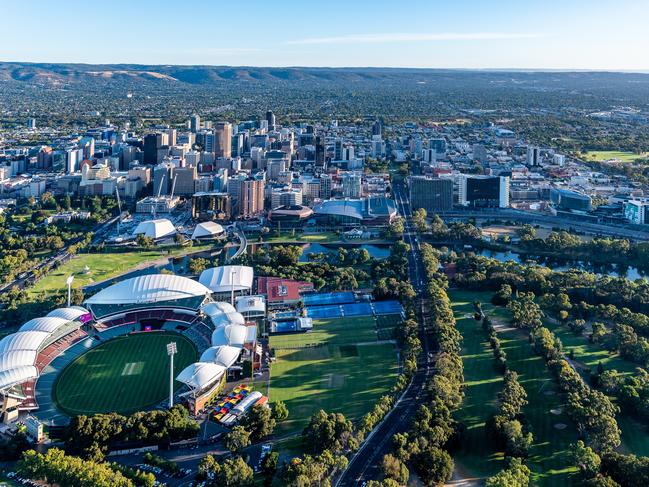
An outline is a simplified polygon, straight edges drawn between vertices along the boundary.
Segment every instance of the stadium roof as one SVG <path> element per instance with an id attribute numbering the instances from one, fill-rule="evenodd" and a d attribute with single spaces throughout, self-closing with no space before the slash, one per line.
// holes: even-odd
<path id="1" fill-rule="evenodd" d="M 49 337 L 50 333 L 42 331 L 20 331 L 18 332 L 7 336 L 0 341 L 0 354 L 10 351 L 23 350 L 37 351 L 44 341 Z"/>
<path id="2" fill-rule="evenodd" d="M 32 365 L 24 365 L 0 371 L 0 389 L 5 389 L 12 386 L 37 377 L 38 375 L 38 371 L 36 367 Z"/>
<path id="3" fill-rule="evenodd" d="M 254 273 L 252 267 L 236 265 L 230 266 L 223 266 L 207 269 L 200 274 L 199 282 L 209 288 L 212 292 L 217 293 L 236 291 L 246 291 L 252 288 Z"/>
<path id="4" fill-rule="evenodd" d="M 200 238 L 213 237 L 221 235 L 225 233 L 224 228 L 220 224 L 211 221 L 207 221 L 197 225 L 194 230 L 191 237 L 193 239 Z"/>
<path id="5" fill-rule="evenodd" d="M 185 384 L 194 389 L 203 389 L 220 378 L 225 373 L 226 369 L 224 366 L 213 363 L 203 362 L 197 362 L 185 367 L 175 379 Z"/>
<path id="6" fill-rule="evenodd" d="M 233 324 L 219 327 L 212 333 L 212 345 L 217 346 L 228 345 L 236 347 L 242 347 L 246 341 L 247 333 L 247 327 L 241 325 Z"/>
<path id="7" fill-rule="evenodd" d="M 241 352 L 241 348 L 225 345 L 207 348 L 200 358 L 200 362 L 209 362 L 221 365 L 227 368 L 233 365 L 237 360 Z"/>
<path id="8" fill-rule="evenodd" d="M 202 312 L 211 317 L 217 315 L 227 313 L 232 313 L 237 311 L 230 303 L 224 302 L 211 302 L 204 305 L 201 309 Z"/>
<path id="9" fill-rule="evenodd" d="M 56 309 L 47 314 L 46 317 L 62 318 L 71 321 L 75 320 L 81 316 L 86 314 L 89 312 L 83 308 L 79 307 L 66 307 Z"/>
<path id="10" fill-rule="evenodd" d="M 238 312 L 230 312 L 232 313 L 227 313 L 209 316 L 215 328 L 217 328 L 228 325 L 244 325 L 245 321 L 244 317 Z"/>
<path id="11" fill-rule="evenodd" d="M 176 229 L 169 219 L 158 219 L 156 220 L 148 220 L 139 223 L 133 233 L 134 236 L 141 234 L 154 239 L 158 239 L 164 237 L 169 236 L 176 233 Z"/>
<path id="12" fill-rule="evenodd" d="M 345 199 L 340 200 L 326 200 L 322 202 L 314 207 L 314 213 L 318 214 L 322 214 L 342 216 L 353 218 L 360 220 L 363 220 L 363 201 L 359 199 L 355 200 Z"/>
<path id="13" fill-rule="evenodd" d="M 253 296 L 241 296 L 236 299 L 236 303 L 237 311 L 240 313 L 254 312 L 265 313 L 266 309 L 265 297 L 258 295 Z"/>
<path id="14" fill-rule="evenodd" d="M 208 295 L 210 290 L 198 282 L 181 276 L 162 274 L 154 274 L 140 276 L 122 281 L 102 290 L 87 300 L 86 304 L 128 304 L 161 302 Z"/>
<path id="15" fill-rule="evenodd" d="M 43 317 L 41 318 L 35 318 L 27 322 L 20 327 L 19 331 L 40 331 L 49 333 L 53 333 L 61 327 L 65 325 L 71 321 L 63 318 L 51 317 Z"/>
<path id="16" fill-rule="evenodd" d="M 15 350 L 13 351 L 8 351 L 0 355 L 0 370 L 6 370 L 21 366 L 34 365 L 35 361 L 36 361 L 37 351 L 33 350 Z"/>

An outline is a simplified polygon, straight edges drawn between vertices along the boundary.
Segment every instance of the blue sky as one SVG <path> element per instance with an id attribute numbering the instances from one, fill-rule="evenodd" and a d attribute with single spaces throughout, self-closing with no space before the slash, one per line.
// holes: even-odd
<path id="1" fill-rule="evenodd" d="M 645 26 L 649 15 L 649 0 L 480 0 L 377 0 L 223 1 L 114 0 L 109 2 L 66 0 L 1 0 L 0 61 L 166 64 L 248 65 L 263 66 L 377 66 L 455 68 L 544 68 L 569 69 L 649 70 L 649 29 Z"/>

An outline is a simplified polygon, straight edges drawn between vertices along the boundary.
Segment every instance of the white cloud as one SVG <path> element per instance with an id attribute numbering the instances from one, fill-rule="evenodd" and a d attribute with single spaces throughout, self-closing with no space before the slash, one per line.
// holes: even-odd
<path id="1" fill-rule="evenodd" d="M 399 33 L 365 34 L 349 35 L 333 37 L 309 38 L 288 41 L 284 44 L 297 45 L 336 44 L 364 44 L 406 42 L 445 41 L 499 40 L 534 38 L 543 37 L 538 34 L 508 33 L 493 33 Z"/>

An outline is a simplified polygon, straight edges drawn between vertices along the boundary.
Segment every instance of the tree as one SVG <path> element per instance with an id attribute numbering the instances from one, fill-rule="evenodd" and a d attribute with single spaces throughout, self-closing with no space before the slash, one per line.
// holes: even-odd
<path id="1" fill-rule="evenodd" d="M 264 458 L 262 465 L 262 470 L 264 477 L 264 485 L 268 486 L 272 485 L 272 481 L 277 471 L 278 467 L 279 455 L 277 452 L 271 451 Z"/>
<path id="2" fill-rule="evenodd" d="M 154 246 L 154 242 L 153 238 L 145 236 L 144 234 L 138 234 L 136 238 L 136 244 L 141 247 L 145 249 L 149 249 L 153 247 Z"/>
<path id="3" fill-rule="evenodd" d="M 272 434 L 276 424 L 276 421 L 270 408 L 265 405 L 254 405 L 249 411 L 240 424 L 250 433 L 250 439 L 253 443 L 259 441 Z"/>
<path id="4" fill-rule="evenodd" d="M 519 293 L 517 298 L 509 302 L 508 307 L 512 314 L 512 322 L 516 327 L 530 329 L 536 329 L 542 325 L 542 319 L 544 315 L 539 306 L 535 301 L 534 293 L 528 292 Z"/>
<path id="5" fill-rule="evenodd" d="M 197 257 L 198 258 L 193 258 L 189 260 L 188 268 L 191 274 L 198 275 L 209 267 L 211 263 L 208 259 Z"/>
<path id="6" fill-rule="evenodd" d="M 303 431 L 302 435 L 305 445 L 309 451 L 318 452 L 329 450 L 333 452 L 337 452 L 353 446 L 353 427 L 351 421 L 347 420 L 343 414 L 339 413 L 330 413 L 320 410 L 312 416 L 309 423 Z"/>
<path id="7" fill-rule="evenodd" d="M 575 464 L 579 469 L 582 475 L 586 480 L 594 477 L 600 472 L 601 458 L 591 448 L 586 446 L 583 441 L 579 440 L 577 443 L 571 446 L 570 451 L 572 459 Z"/>
<path id="8" fill-rule="evenodd" d="M 390 454 L 385 454 L 382 460 L 381 468 L 383 474 L 386 479 L 392 479 L 399 483 L 399 485 L 404 485 L 407 483 L 409 476 L 409 472 L 407 466 L 402 461 Z"/>
<path id="9" fill-rule="evenodd" d="M 432 487 L 437 486 L 451 479 L 453 468 L 453 460 L 447 452 L 436 447 L 429 447 L 414 456 L 412 462 L 415 471 L 426 486 Z"/>
<path id="10" fill-rule="evenodd" d="M 273 415 L 276 421 L 279 422 L 283 421 L 287 419 L 289 415 L 289 411 L 287 407 L 283 401 L 276 401 L 273 406 Z"/>
<path id="11" fill-rule="evenodd" d="M 201 460 L 198 467 L 199 476 L 207 480 L 206 485 L 210 487 L 241 487 L 253 485 L 254 475 L 253 469 L 239 456 L 229 458 L 221 462 L 217 461 L 213 456 L 208 455 Z"/>
<path id="12" fill-rule="evenodd" d="M 509 419 L 513 419 L 520 414 L 523 407 L 528 403 L 527 398 L 527 394 L 525 390 L 518 381 L 518 376 L 516 372 L 509 370 L 505 373 L 503 390 L 499 393 L 499 413 Z"/>
<path id="13" fill-rule="evenodd" d="M 530 469 L 524 464 L 520 458 L 511 458 L 508 467 L 494 476 L 487 479 L 486 483 L 486 487 L 528 487 L 530 478 Z"/>
<path id="14" fill-rule="evenodd" d="M 224 442 L 226 448 L 232 452 L 236 452 L 240 451 L 251 444 L 250 438 L 251 434 L 242 426 L 238 425 L 233 427 L 230 432 L 225 435 Z"/>

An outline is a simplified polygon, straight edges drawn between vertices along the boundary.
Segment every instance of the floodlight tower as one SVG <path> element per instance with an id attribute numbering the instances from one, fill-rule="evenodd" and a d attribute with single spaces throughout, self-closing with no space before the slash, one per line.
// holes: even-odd
<path id="1" fill-rule="evenodd" d="M 169 408 L 173 408 L 173 379 L 174 381 L 173 372 L 173 358 L 177 351 L 177 346 L 176 342 L 171 342 L 166 345 L 168 355 L 169 355 L 170 359 L 170 389 L 169 404 Z"/>
<path id="2" fill-rule="evenodd" d="M 234 306 L 234 286 L 235 288 L 234 275 L 238 273 L 237 272 L 236 268 L 232 268 L 230 272 L 231 274 L 230 279 L 231 277 L 231 305 Z"/>
<path id="3" fill-rule="evenodd" d="M 74 275 L 70 275 L 66 280 L 67 288 L 67 307 L 70 307 L 71 303 L 71 285 L 74 279 Z"/>

